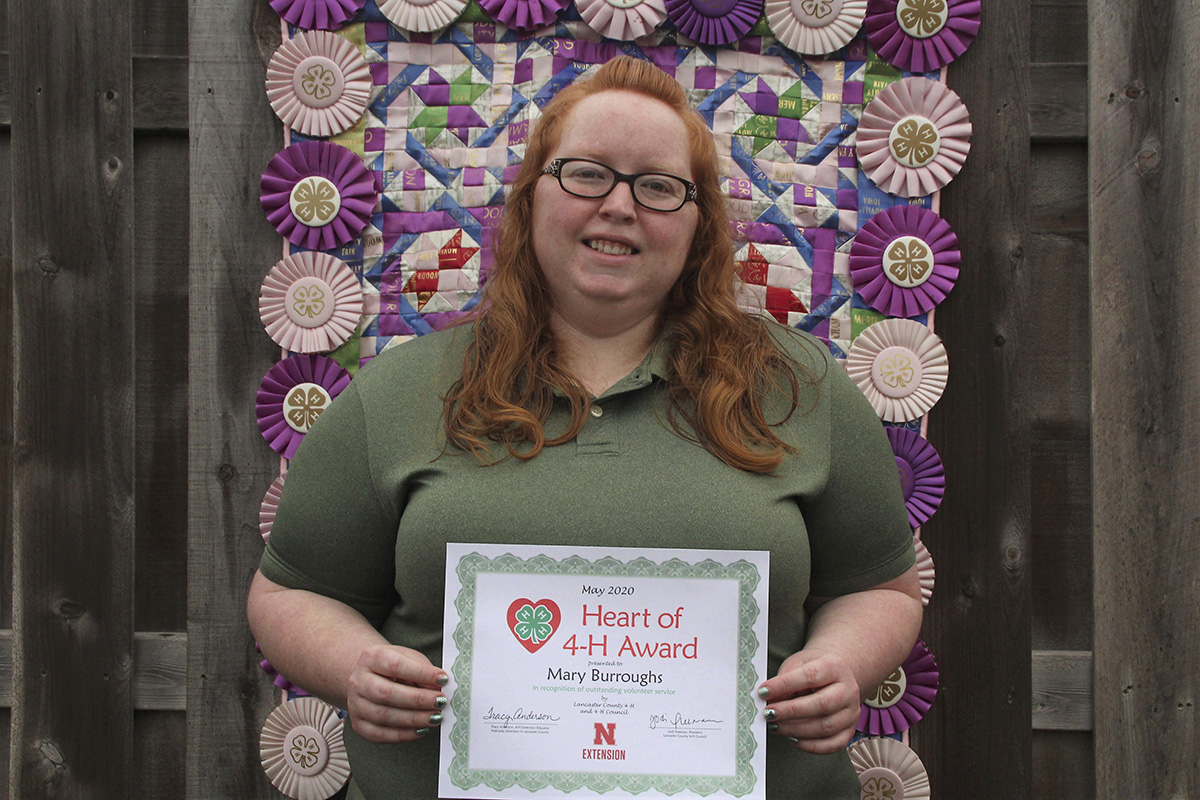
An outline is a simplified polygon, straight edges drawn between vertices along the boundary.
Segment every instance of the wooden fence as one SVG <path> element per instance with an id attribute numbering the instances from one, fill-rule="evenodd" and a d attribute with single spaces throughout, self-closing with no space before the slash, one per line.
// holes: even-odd
<path id="1" fill-rule="evenodd" d="M 0 6 L 0 201 L 13 233 L 0 241 L 1 348 L 11 356 L 1 374 L 0 440 L 0 560 L 0 739 L 11 744 L 0 777 L 11 798 L 278 798 L 257 764 L 257 733 L 276 699 L 258 666 L 241 607 L 260 552 L 256 508 L 278 465 L 254 425 L 253 390 L 277 354 L 256 318 L 257 289 L 280 244 L 259 210 L 255 177 L 283 142 L 262 90 L 263 67 L 278 40 L 278 19 L 264 0 L 5 0 Z M 1200 422 L 1200 268 L 1200 168 L 1189 149 L 1200 140 L 1200 19 L 1191 0 L 998 0 L 984 3 L 982 34 L 949 77 L 971 110 L 976 133 L 968 166 L 945 193 L 946 214 L 965 244 L 963 276 L 937 318 L 955 372 L 929 429 L 950 476 L 946 501 L 923 534 L 937 562 L 938 584 L 922 633 L 938 657 L 943 689 L 913 742 L 930 770 L 935 798 L 1200 798 L 1196 705 L 1200 658 Z"/>

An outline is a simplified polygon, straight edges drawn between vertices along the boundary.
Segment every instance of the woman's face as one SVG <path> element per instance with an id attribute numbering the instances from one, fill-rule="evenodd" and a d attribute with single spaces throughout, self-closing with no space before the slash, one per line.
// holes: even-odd
<path id="1" fill-rule="evenodd" d="M 533 243 L 556 313 L 570 324 L 589 326 L 600 324 L 627 328 L 659 315 L 665 297 L 682 273 L 699 217 L 696 203 L 687 201 L 677 212 L 654 211 L 635 203 L 629 183 L 618 183 L 605 198 L 581 198 L 565 192 L 553 176 L 543 175 L 535 186 L 533 210 Z M 622 173 L 661 172 L 692 180 L 689 146 L 685 124 L 670 107 L 652 98 L 626 91 L 605 91 L 580 101 L 564 120 L 561 138 L 548 158 L 584 158 L 598 161 Z"/>

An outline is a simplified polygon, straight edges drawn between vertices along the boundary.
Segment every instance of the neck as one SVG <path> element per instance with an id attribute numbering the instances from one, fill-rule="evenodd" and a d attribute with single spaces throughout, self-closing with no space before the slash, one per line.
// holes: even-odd
<path id="1" fill-rule="evenodd" d="M 657 317 L 648 317 L 631 326 L 618 329 L 593 329 L 571 324 L 557 314 L 553 315 L 551 325 L 563 367 L 576 377 L 593 396 L 598 396 L 626 375 L 643 360 L 655 341 L 659 321 Z"/>

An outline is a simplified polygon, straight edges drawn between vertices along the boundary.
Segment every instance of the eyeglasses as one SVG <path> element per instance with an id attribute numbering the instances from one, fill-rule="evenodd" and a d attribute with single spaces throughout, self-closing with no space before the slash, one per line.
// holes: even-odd
<path id="1" fill-rule="evenodd" d="M 555 177 L 564 191 L 575 196 L 587 198 L 601 198 L 607 196 L 619 182 L 629 183 L 635 203 L 654 211 L 673 212 L 682 208 L 685 203 L 696 199 L 697 188 L 695 184 L 682 178 L 664 173 L 649 173 L 625 174 L 594 160 L 579 158 L 559 158 L 549 162 L 542 173 Z"/>

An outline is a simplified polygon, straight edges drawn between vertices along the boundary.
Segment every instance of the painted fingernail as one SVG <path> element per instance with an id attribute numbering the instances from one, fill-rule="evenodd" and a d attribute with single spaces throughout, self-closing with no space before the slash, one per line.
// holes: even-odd
<path id="1" fill-rule="evenodd" d="M 778 731 L 779 727 L 777 723 L 771 722 L 766 725 L 768 733 L 774 733 Z"/>
<path id="2" fill-rule="evenodd" d="M 429 718 L 428 724 L 432 726 L 436 726 L 441 724 L 443 720 L 443 715 L 439 713 L 434 713 Z"/>
<path id="3" fill-rule="evenodd" d="M 763 715 L 765 719 L 769 722 L 775 720 L 777 716 L 776 709 L 769 708 L 764 710 Z"/>
<path id="4" fill-rule="evenodd" d="M 435 706 L 440 709 L 447 707 L 448 701 L 445 696 L 438 696 L 435 700 Z"/>
<path id="5" fill-rule="evenodd" d="M 430 728 L 422 728 L 414 730 L 415 736 L 421 737 L 425 736 L 430 732 Z"/>
<path id="6" fill-rule="evenodd" d="M 799 743 L 799 739 L 795 737 L 786 737 L 786 739 L 790 742 L 794 744 L 798 744 Z"/>
<path id="7" fill-rule="evenodd" d="M 770 692 L 770 688 L 765 686 L 758 687 L 757 694 L 759 698 L 765 699 L 769 696 Z"/>
<path id="8" fill-rule="evenodd" d="M 441 686 L 446 686 L 449 682 L 449 676 L 445 674 L 441 674 L 436 678 L 436 682 Z"/>

